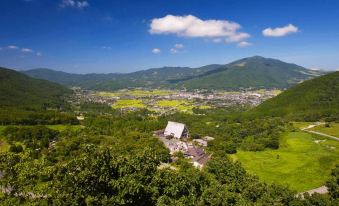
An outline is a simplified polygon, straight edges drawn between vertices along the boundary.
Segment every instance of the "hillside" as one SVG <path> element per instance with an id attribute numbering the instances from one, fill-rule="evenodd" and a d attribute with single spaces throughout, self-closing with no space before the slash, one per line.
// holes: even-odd
<path id="1" fill-rule="evenodd" d="M 48 105 L 53 106 L 60 103 L 61 97 L 71 93 L 71 90 L 57 84 L 49 82 L 45 80 L 34 79 L 16 71 L 4 68 L 0 68 L 0 107 L 40 107 Z"/>
<path id="2" fill-rule="evenodd" d="M 184 67 L 170 67 L 156 68 L 129 73 L 123 74 L 112 73 L 106 74 L 73 74 L 45 69 L 35 69 L 22 72 L 36 78 L 45 79 L 54 82 L 70 86 L 79 86 L 86 89 L 107 90 L 113 90 L 131 87 L 150 87 L 175 88 L 200 89 L 232 89 L 247 88 L 251 87 L 256 88 L 287 88 L 300 82 L 323 74 L 323 72 L 310 70 L 297 65 L 283 62 L 278 60 L 255 56 L 256 57 L 245 58 L 226 65 L 222 65 L 214 64 L 196 68 Z"/>
<path id="3" fill-rule="evenodd" d="M 307 120 L 317 120 L 323 117 L 328 117 L 338 119 L 339 111 L 339 72 L 335 72 L 310 80 L 308 80 L 289 89 L 285 91 L 276 97 L 273 98 L 266 101 L 253 110 L 252 112 L 266 115 L 275 116 L 288 116 L 296 118 L 301 117 Z"/>
<path id="4" fill-rule="evenodd" d="M 168 86 L 173 81 L 180 81 L 186 79 L 194 78 L 196 76 L 201 75 L 216 68 L 220 67 L 220 65 L 209 65 L 197 68 L 181 67 L 170 67 L 154 68 L 130 73 L 122 74 L 115 73 L 101 74 L 74 74 L 58 71 L 47 69 L 36 69 L 24 71 L 22 72 L 32 77 L 43 79 L 54 82 L 69 86 L 79 86 L 83 88 L 89 89 L 106 90 L 112 90 L 125 88 L 132 87 L 153 87 Z"/>
<path id="5" fill-rule="evenodd" d="M 283 62 L 279 60 L 256 56 L 248 58 L 240 59 L 225 66 L 217 72 L 200 76 L 200 77 L 181 82 L 180 85 L 181 85 L 189 89 L 197 89 L 201 88 L 210 89 L 233 89 L 253 87 L 256 88 L 287 88 L 304 80 L 322 74 L 320 72 L 309 70 L 300 66 Z"/>

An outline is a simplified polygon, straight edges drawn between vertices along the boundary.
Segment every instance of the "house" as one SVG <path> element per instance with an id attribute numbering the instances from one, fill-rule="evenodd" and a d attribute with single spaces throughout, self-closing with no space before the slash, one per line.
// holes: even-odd
<path id="1" fill-rule="evenodd" d="M 197 158 L 193 158 L 193 164 L 196 168 L 200 168 L 200 169 L 205 166 L 208 161 L 211 157 L 211 155 L 204 154 L 204 155 L 196 157 Z"/>
<path id="2" fill-rule="evenodd" d="M 189 137 L 189 133 L 187 128 L 185 124 L 169 121 L 165 129 L 164 134 L 166 136 L 172 136 L 179 139 L 183 138 L 187 138 Z"/>

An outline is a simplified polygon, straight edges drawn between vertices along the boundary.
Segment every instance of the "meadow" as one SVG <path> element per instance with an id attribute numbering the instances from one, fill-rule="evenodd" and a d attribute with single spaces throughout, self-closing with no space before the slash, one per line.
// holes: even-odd
<path id="1" fill-rule="evenodd" d="M 237 154 L 232 155 L 232 158 L 241 162 L 244 167 L 249 173 L 257 175 L 262 181 L 269 183 L 275 183 L 281 185 L 287 185 L 292 189 L 301 192 L 316 188 L 324 185 L 327 179 L 329 178 L 331 170 L 339 163 L 339 142 L 319 136 L 302 132 L 292 132 L 284 134 L 281 139 L 280 148 L 277 150 L 269 150 L 258 152 L 238 151 Z"/>
<path id="2" fill-rule="evenodd" d="M 311 130 L 319 132 L 330 135 L 337 137 L 339 137 L 339 123 L 330 123 L 328 128 L 324 125 L 319 125 L 311 129 Z"/>

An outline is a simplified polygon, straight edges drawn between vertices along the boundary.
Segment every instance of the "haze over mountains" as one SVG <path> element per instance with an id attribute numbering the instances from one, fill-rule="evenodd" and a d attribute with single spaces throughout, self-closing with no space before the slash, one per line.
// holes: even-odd
<path id="1" fill-rule="evenodd" d="M 46 69 L 35 69 L 22 72 L 32 77 L 43 79 L 69 86 L 79 86 L 86 89 L 105 90 L 112 90 L 135 87 L 143 87 L 154 88 L 158 87 L 167 88 L 207 89 L 225 89 L 232 90 L 242 88 L 287 88 L 305 80 L 324 74 L 326 72 L 312 70 L 293 64 L 283 62 L 279 60 L 257 56 L 244 58 L 225 65 L 213 64 L 197 68 L 183 67 L 170 67 L 156 68 L 124 74 L 113 73 L 107 74 L 74 74 Z"/>

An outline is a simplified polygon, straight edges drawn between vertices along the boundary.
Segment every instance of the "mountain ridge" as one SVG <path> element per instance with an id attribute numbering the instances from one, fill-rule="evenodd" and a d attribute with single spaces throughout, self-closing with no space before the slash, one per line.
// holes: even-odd
<path id="1" fill-rule="evenodd" d="M 280 60 L 258 56 L 254 56 L 237 60 L 227 64 L 212 64 L 196 68 L 186 67 L 168 67 L 154 68 L 128 73 L 115 73 L 99 74 L 95 73 L 87 74 L 75 74 L 47 69 L 35 69 L 22 72 L 33 77 L 40 78 L 55 82 L 69 86 L 79 86 L 86 89 L 105 90 L 113 90 L 133 87 L 170 88 L 185 88 L 190 90 L 195 89 L 227 89 L 250 88 L 287 88 L 305 80 L 322 75 L 326 72 L 312 70 L 290 63 L 286 63 Z"/>

